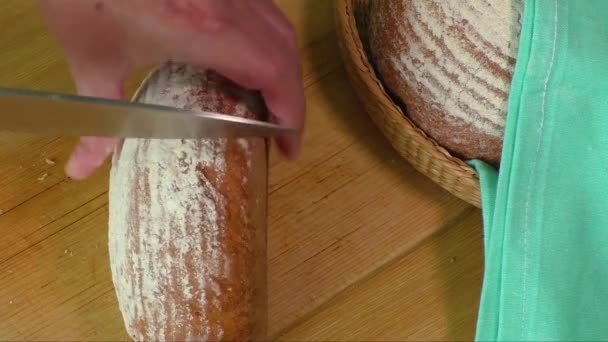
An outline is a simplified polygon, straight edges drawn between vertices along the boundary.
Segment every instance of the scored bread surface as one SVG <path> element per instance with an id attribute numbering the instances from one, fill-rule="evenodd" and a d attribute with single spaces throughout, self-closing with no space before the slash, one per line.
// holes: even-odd
<path id="1" fill-rule="evenodd" d="M 523 7 L 523 0 L 474 0 L 460 1 L 430 0 L 418 1 L 402 0 L 372 1 L 368 5 L 368 47 L 380 76 L 390 91 L 406 107 L 407 113 L 414 123 L 440 144 L 460 157 L 468 159 L 478 158 L 494 163 L 499 163 L 506 118 L 509 92 L 518 50 Z"/>
<path id="2" fill-rule="evenodd" d="M 257 328 L 256 317 L 263 308 L 256 297 L 264 295 L 256 282 L 257 258 L 265 256 L 257 244 L 260 229 L 252 219 L 252 197 L 250 182 L 251 152 L 265 143 L 261 138 L 222 138 L 218 139 L 126 139 L 115 153 L 111 172 L 110 191 L 109 243 L 112 275 L 121 312 L 128 332 L 134 340 L 248 340 Z M 255 114 L 246 105 L 255 99 L 252 95 L 210 71 L 176 63 L 168 63 L 160 68 L 146 82 L 139 95 L 138 102 L 168 106 L 196 111 L 217 111 L 241 117 L 255 118 Z"/>

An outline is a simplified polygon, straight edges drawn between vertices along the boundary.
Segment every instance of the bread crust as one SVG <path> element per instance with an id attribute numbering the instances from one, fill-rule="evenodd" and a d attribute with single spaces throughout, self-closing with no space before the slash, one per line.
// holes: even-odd
<path id="1" fill-rule="evenodd" d="M 404 108 L 411 120 L 429 136 L 456 156 L 466 159 L 480 159 L 496 165 L 500 162 L 510 86 L 516 60 L 523 7 L 523 0 L 482 0 L 460 1 L 428 0 L 422 1 L 392 0 L 388 1 L 370 1 L 369 6 L 367 34 L 371 58 L 381 79 L 397 102 Z"/>
<path id="2" fill-rule="evenodd" d="M 267 144 L 264 138 L 223 138 L 219 139 L 125 139 L 114 155 L 110 183 L 109 247 L 112 275 L 121 312 L 129 335 L 137 341 L 163 340 L 215 340 L 238 341 L 264 338 L 266 333 L 266 222 Z M 257 94 L 243 89 L 212 71 L 175 63 L 169 63 L 159 68 L 143 85 L 135 101 L 199 111 L 217 111 L 236 116 L 260 119 L 264 108 Z"/>

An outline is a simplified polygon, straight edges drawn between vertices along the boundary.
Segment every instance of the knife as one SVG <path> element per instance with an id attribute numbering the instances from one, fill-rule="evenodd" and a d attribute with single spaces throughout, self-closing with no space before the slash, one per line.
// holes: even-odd
<path id="1" fill-rule="evenodd" d="M 164 106 L 67 94 L 20 89 L 0 88 L 0 130 L 46 134 L 86 136 L 102 136 L 124 138 L 160 138 L 164 139 L 197 138 L 214 138 L 244 136 L 270 137 L 278 135 L 296 133 L 295 129 L 280 126 L 271 123 L 231 116 L 226 114 L 211 112 L 195 112 Z"/>

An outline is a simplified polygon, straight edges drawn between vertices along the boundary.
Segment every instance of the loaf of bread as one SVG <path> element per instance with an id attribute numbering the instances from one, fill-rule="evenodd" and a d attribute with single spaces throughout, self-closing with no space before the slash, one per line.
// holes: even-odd
<path id="1" fill-rule="evenodd" d="M 266 338 L 266 235 L 267 143 L 264 138 L 222 138 L 193 140 L 177 139 L 126 139 L 115 151 L 112 163 L 109 198 L 109 248 L 112 275 L 120 309 L 129 335 L 136 341 L 167 341 L 214 340 L 241 341 Z M 135 100 L 144 103 L 176 107 L 196 111 L 216 111 L 242 117 L 264 119 L 264 107 L 256 93 L 244 90 L 212 71 L 175 63 L 169 63 L 156 70 L 143 84 Z"/>
<path id="2" fill-rule="evenodd" d="M 405 110 L 409 118 L 431 138 L 458 157 L 466 159 L 479 159 L 497 165 L 500 160 L 507 110 L 507 103 L 513 71 L 515 66 L 522 20 L 523 0 L 468 0 L 464 1 L 428 0 L 415 1 L 407 0 L 372 1 L 368 3 L 366 42 L 374 65 L 380 78 L 390 93 Z"/>

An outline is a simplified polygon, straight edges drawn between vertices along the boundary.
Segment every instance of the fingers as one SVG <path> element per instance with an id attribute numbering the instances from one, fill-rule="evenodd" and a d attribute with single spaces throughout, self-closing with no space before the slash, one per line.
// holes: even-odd
<path id="1" fill-rule="evenodd" d="M 297 52 L 297 45 L 290 36 L 289 30 L 285 31 L 276 28 L 281 25 L 283 20 L 272 11 L 278 11 L 270 1 L 254 10 L 263 12 L 268 20 L 260 20 L 260 16 L 251 15 L 251 7 L 242 2 L 238 9 L 241 13 L 237 16 L 239 20 L 232 20 L 230 24 L 219 28 L 213 37 L 204 37 L 204 44 L 195 45 L 192 56 L 196 63 L 206 65 L 245 87 L 261 91 L 274 122 L 293 128 L 303 129 L 305 118 L 305 101 L 300 58 Z M 300 152 L 301 135 L 282 137 L 277 141 L 282 152 L 289 158 L 296 158 Z"/>
<path id="2" fill-rule="evenodd" d="M 297 35 L 293 26 L 285 15 L 275 4 L 273 0 L 252 0 L 250 3 L 259 15 L 268 21 L 283 37 L 286 44 L 290 45 L 293 49 L 297 49 Z"/>
<path id="3" fill-rule="evenodd" d="M 65 168 L 67 175 L 73 179 L 80 180 L 87 178 L 104 163 L 106 159 L 110 156 L 120 139 L 114 138 L 86 137 L 82 137 L 79 143 L 74 150 Z"/>
<path id="4" fill-rule="evenodd" d="M 267 39 L 272 32 L 278 33 L 282 38 L 283 45 L 278 48 L 280 53 L 290 62 L 286 67 L 290 69 L 280 73 L 282 76 L 280 81 L 275 81 L 274 85 L 281 84 L 279 82 L 284 82 L 292 86 L 290 100 L 284 101 L 281 93 L 274 94 L 270 91 L 263 92 L 264 96 L 272 115 L 272 121 L 284 126 L 302 129 L 305 123 L 305 103 L 303 82 L 302 77 L 301 62 L 297 47 L 297 35 L 292 25 L 283 13 L 275 4 L 272 0 L 255 0 L 250 3 L 261 18 L 264 18 L 268 24 L 268 30 L 271 32 L 261 32 L 262 36 L 261 39 Z M 281 136 L 277 139 L 278 147 L 285 156 L 291 159 L 297 158 L 300 154 L 302 134 Z M 293 112 L 291 109 L 294 104 L 300 104 L 300 112 Z"/>
<path id="5" fill-rule="evenodd" d="M 59 19 L 70 15 L 60 11 L 53 22 L 61 27 L 60 34 L 80 94 L 108 98 L 122 98 L 122 78 L 130 68 L 142 63 L 163 62 L 166 58 L 211 68 L 245 87 L 261 91 L 274 122 L 302 130 L 305 120 L 305 102 L 302 75 L 302 64 L 298 51 L 295 32 L 287 19 L 272 0 L 217 0 L 178 2 L 133 1 L 104 2 L 100 8 L 88 6 L 88 12 L 75 24 Z M 70 160 L 66 169 L 76 178 L 87 175 L 109 155 L 108 149 L 113 143 L 102 138 L 83 138 Z M 301 136 L 290 136 L 278 138 L 279 147 L 287 157 L 294 158 L 300 153 Z M 71 23 L 62 26 L 56 23 Z"/>
<path id="6" fill-rule="evenodd" d="M 303 129 L 305 125 L 305 118 L 304 109 L 301 114 L 292 112 L 286 112 L 290 109 L 285 109 L 282 113 L 288 113 L 288 115 L 276 116 L 275 114 L 272 118 L 272 121 L 283 126 L 296 128 L 301 132 L 280 136 L 277 139 L 277 144 L 283 155 L 289 159 L 294 160 L 300 156 L 302 146 L 303 134 Z M 278 100 L 274 105 L 275 110 L 281 110 L 282 102 Z"/>
<path id="7" fill-rule="evenodd" d="M 123 76 L 126 72 L 126 68 L 114 68 L 114 66 L 106 68 L 98 66 L 88 68 L 78 62 L 73 62 L 71 66 L 74 77 L 79 94 L 88 96 L 92 96 L 111 99 L 119 99 L 123 97 L 123 90 L 122 86 Z M 99 137 L 82 137 L 72 153 L 66 165 L 65 170 L 66 174 L 70 177 L 77 180 L 82 180 L 88 177 L 99 168 L 112 153 L 115 147 L 121 140 L 117 138 Z"/>

